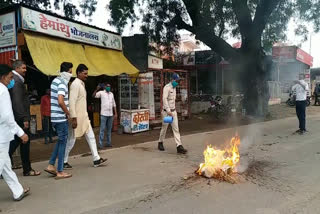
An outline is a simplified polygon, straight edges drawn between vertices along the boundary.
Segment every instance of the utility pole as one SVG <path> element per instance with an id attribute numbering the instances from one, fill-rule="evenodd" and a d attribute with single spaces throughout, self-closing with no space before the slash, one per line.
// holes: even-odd
<path id="1" fill-rule="evenodd" d="M 309 54 L 312 56 L 311 52 L 312 48 L 312 33 L 310 33 L 310 43 L 309 50 Z"/>

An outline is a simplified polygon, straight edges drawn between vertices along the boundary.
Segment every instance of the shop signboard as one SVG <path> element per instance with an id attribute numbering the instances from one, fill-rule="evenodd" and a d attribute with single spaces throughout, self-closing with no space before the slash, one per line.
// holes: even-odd
<path id="1" fill-rule="evenodd" d="M 123 127 L 125 133 L 136 133 L 149 130 L 149 124 L 150 114 L 148 109 L 139 109 L 131 110 L 121 109 L 121 115 L 120 122 Z"/>
<path id="2" fill-rule="evenodd" d="M 191 66 L 195 65 L 195 52 L 192 52 L 187 55 L 183 57 L 183 65 L 187 66 Z"/>
<path id="3" fill-rule="evenodd" d="M 159 69 L 163 69 L 163 60 L 160 58 L 149 55 L 148 56 L 148 68 Z"/>
<path id="4" fill-rule="evenodd" d="M 301 62 L 312 67 L 313 63 L 313 57 L 301 49 L 295 46 L 276 46 L 272 48 L 272 56 L 275 62 L 295 62 L 296 60 Z"/>
<path id="5" fill-rule="evenodd" d="M 15 46 L 16 44 L 16 35 L 15 18 L 15 14 L 16 13 L 12 12 L 0 16 L 0 48 L 3 47 Z"/>
<path id="6" fill-rule="evenodd" d="M 131 121 L 132 127 L 132 133 L 135 133 L 144 131 L 148 131 L 149 129 L 149 110 L 143 110 L 145 111 L 141 111 L 133 112 L 132 115 L 132 123 Z"/>
<path id="7" fill-rule="evenodd" d="M 305 64 L 309 65 L 311 68 L 313 64 L 313 57 L 301 49 L 299 48 L 297 48 L 297 52 L 296 59 L 299 61 L 304 63 Z"/>
<path id="8" fill-rule="evenodd" d="M 287 46 L 283 47 L 279 46 L 276 46 L 272 48 L 272 57 L 275 59 L 280 59 L 278 58 L 285 59 L 295 59 L 296 51 L 296 47 L 292 46 Z"/>
<path id="9" fill-rule="evenodd" d="M 23 29 L 42 33 L 47 34 L 53 36 L 59 37 L 84 43 L 117 50 L 122 50 L 122 40 L 120 35 L 114 34 L 76 23 L 59 18 L 26 8 L 22 7 L 22 25 Z"/>

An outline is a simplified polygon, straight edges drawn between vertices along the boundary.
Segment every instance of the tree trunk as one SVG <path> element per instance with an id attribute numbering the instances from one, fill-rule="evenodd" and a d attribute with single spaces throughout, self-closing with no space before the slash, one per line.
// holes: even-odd
<path id="1" fill-rule="evenodd" d="M 267 115 L 268 111 L 268 102 L 270 97 L 269 92 L 268 82 L 269 72 L 269 68 L 266 57 L 265 57 L 264 53 L 260 51 L 250 51 L 250 54 L 245 54 L 244 57 L 241 57 L 240 67 L 242 75 L 242 87 L 244 94 L 244 105 L 246 109 L 247 114 L 255 116 L 263 117 Z"/>

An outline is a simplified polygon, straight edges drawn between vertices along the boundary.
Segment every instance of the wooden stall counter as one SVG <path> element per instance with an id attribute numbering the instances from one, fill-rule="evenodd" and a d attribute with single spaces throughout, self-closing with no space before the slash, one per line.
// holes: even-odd
<path id="1" fill-rule="evenodd" d="M 30 105 L 30 114 L 31 116 L 35 116 L 36 118 L 37 131 L 43 130 L 42 129 L 42 120 L 41 115 L 40 104 L 36 104 L 38 105 Z"/>

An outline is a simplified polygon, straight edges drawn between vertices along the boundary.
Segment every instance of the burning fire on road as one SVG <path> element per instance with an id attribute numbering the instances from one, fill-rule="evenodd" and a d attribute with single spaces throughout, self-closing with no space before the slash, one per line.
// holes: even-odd
<path id="1" fill-rule="evenodd" d="M 237 135 L 233 137 L 229 143 L 223 150 L 215 148 L 211 145 L 208 145 L 204 152 L 204 156 L 205 162 L 200 164 L 199 169 L 195 172 L 199 175 L 203 176 L 207 178 L 214 178 L 222 181 L 226 181 L 232 183 L 236 183 L 236 182 L 232 175 L 236 173 L 236 167 L 239 163 L 240 159 L 239 147 L 240 143 L 240 139 Z"/>

